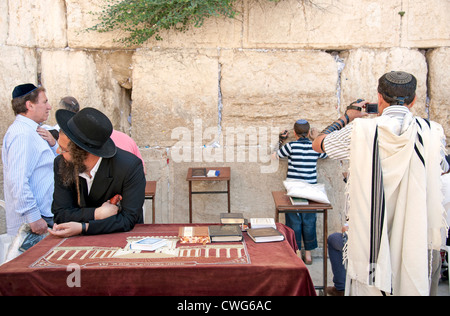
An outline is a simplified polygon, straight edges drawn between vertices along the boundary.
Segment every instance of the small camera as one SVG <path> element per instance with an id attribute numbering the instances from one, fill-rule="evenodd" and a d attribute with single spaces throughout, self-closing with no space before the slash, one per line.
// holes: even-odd
<path id="1" fill-rule="evenodd" d="M 376 103 L 367 103 L 365 109 L 366 113 L 371 114 L 377 114 L 378 112 L 378 104 Z"/>

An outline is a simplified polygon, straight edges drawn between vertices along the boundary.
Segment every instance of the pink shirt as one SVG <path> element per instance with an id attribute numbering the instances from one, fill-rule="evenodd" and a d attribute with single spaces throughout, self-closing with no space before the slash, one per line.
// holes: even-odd
<path id="1" fill-rule="evenodd" d="M 134 140 L 131 137 L 124 133 L 116 130 L 113 130 L 113 131 L 110 137 L 114 142 L 116 146 L 126 151 L 130 152 L 134 154 L 139 158 L 141 159 L 144 166 L 144 171 L 145 169 L 145 165 L 138 147 Z"/>

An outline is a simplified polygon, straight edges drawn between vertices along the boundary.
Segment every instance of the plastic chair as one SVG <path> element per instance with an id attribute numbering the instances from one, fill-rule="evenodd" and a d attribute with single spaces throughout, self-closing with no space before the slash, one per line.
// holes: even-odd
<path id="1" fill-rule="evenodd" d="M 1 236 L 0 234 L 0 265 L 4 263 L 5 260 L 10 246 L 14 237 L 6 234 L 2 234 Z M 0 200 L 0 205 L 4 210 L 5 208 L 5 202 L 4 200 Z"/>
<path id="2" fill-rule="evenodd" d="M 448 260 L 447 258 L 447 261 L 450 261 L 450 246 L 446 246 L 447 256 Z M 448 282 L 449 284 L 449 293 L 450 291 L 450 278 Z M 447 269 L 450 270 L 449 268 L 450 268 L 449 266 Z M 449 262 L 446 263 L 449 265 Z"/>

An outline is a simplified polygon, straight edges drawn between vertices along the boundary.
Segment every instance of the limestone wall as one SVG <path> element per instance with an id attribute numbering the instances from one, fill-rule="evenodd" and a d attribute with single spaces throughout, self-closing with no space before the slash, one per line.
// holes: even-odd
<path id="1" fill-rule="evenodd" d="M 113 40 L 125 35 L 120 32 L 105 33 L 85 32 L 86 28 L 95 24 L 96 16 L 90 13 L 100 11 L 107 1 L 71 0 L 2 0 L 0 4 L 0 66 L 3 71 L 0 81 L 0 106 L 4 114 L 0 119 L 1 137 L 14 119 L 10 105 L 11 91 L 15 85 L 26 82 L 43 83 L 55 112 L 59 99 L 67 95 L 74 95 L 83 106 L 97 107 L 108 115 L 116 128 L 129 133 L 140 146 L 148 171 L 147 180 L 158 180 L 156 200 L 156 222 L 188 222 L 188 186 L 186 180 L 187 168 L 193 166 L 232 166 L 231 193 L 232 211 L 243 212 L 247 217 L 272 216 L 275 210 L 270 191 L 281 190 L 288 163 L 269 160 L 281 129 L 291 129 L 296 119 L 305 118 L 321 130 L 340 115 L 347 104 L 358 98 L 376 101 L 377 78 L 389 70 L 403 70 L 413 73 L 418 79 L 418 99 L 413 112 L 441 123 L 449 138 L 450 60 L 450 2 L 446 0 L 415 1 L 411 0 L 282 0 L 278 3 L 261 0 L 247 0 L 235 1 L 239 14 L 235 20 L 219 18 L 209 19 L 202 28 L 180 33 L 169 31 L 162 34 L 163 41 L 150 40 L 140 47 L 124 47 Z M 341 174 L 348 167 L 346 162 L 327 160 L 319 162 L 319 181 L 325 184 L 334 209 L 329 217 L 329 232 L 340 231 L 344 187 Z M 226 210 L 226 198 L 218 196 L 194 196 L 194 222 L 217 222 L 218 213 Z M 195 189 L 221 189 L 222 183 L 214 183 L 207 186 L 198 185 Z M 151 221 L 151 202 L 146 202 L 146 222 Z M 55 124 L 53 112 L 48 124 Z M 319 242 L 322 227 L 318 220 Z"/>

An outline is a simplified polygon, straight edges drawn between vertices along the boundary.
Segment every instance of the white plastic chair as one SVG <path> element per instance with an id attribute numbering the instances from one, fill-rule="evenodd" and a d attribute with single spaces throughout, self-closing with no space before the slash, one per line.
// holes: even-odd
<path id="1" fill-rule="evenodd" d="M 450 260 L 450 246 L 446 246 L 447 254 L 447 265 L 448 265 L 450 264 L 449 262 Z M 450 278 L 448 282 L 449 284 L 449 293 L 450 291 Z M 449 267 L 450 269 L 449 265 L 447 268 L 447 272 L 448 271 L 450 270 Z"/>
<path id="2" fill-rule="evenodd" d="M 9 247 L 11 244 L 14 237 L 6 234 L 2 234 L 1 236 L 0 234 L 0 265 L 4 263 L 7 255 L 8 253 Z M 0 205 L 4 210 L 5 208 L 5 201 L 1 200 L 0 201 Z"/>

